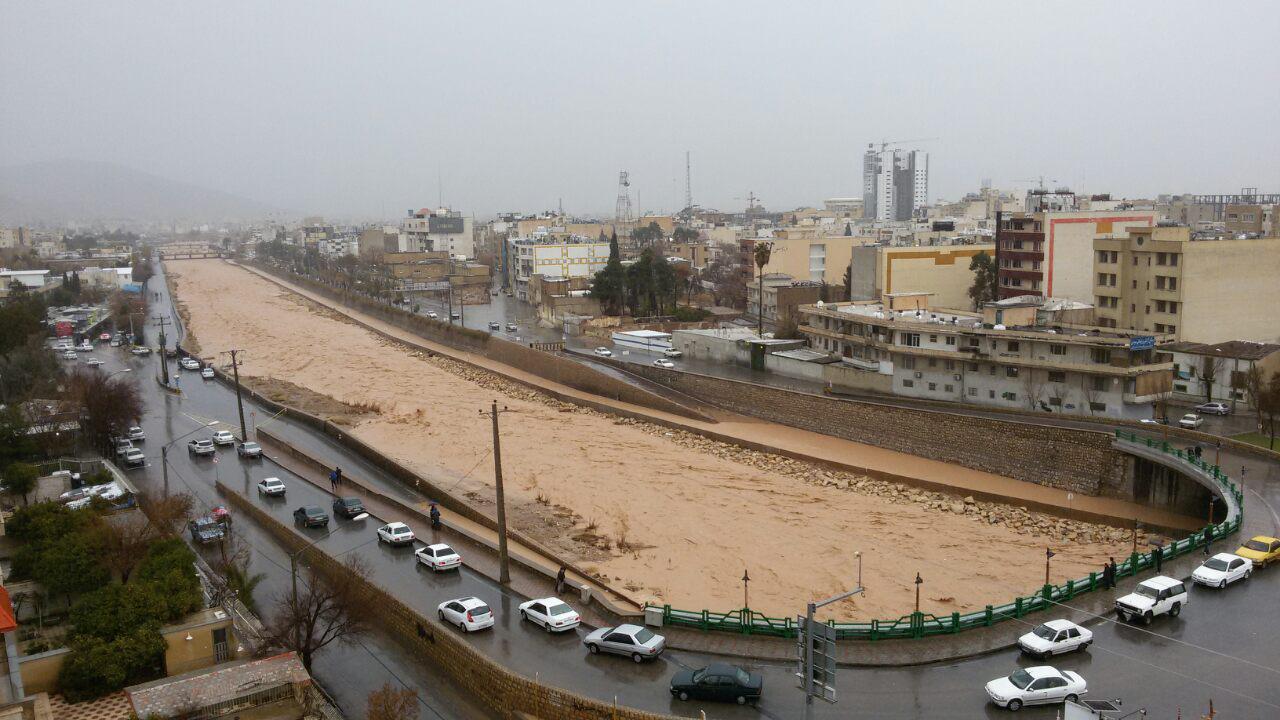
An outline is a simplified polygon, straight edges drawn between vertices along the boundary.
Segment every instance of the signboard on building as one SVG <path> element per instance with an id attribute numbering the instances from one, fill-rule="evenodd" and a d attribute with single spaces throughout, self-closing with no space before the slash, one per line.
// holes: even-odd
<path id="1" fill-rule="evenodd" d="M 430 233 L 449 234 L 458 234 L 464 232 L 464 218 L 460 217 L 434 216 L 429 218 L 428 225 Z"/>
<path id="2" fill-rule="evenodd" d="M 1154 349 L 1155 345 L 1155 338 L 1152 336 L 1134 336 L 1129 339 L 1129 350 L 1145 350 Z"/>

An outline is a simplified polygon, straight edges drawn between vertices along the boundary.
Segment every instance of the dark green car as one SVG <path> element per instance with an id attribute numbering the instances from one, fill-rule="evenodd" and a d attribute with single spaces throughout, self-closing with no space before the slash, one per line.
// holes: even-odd
<path id="1" fill-rule="evenodd" d="M 324 527 L 328 525 L 329 521 L 329 517 L 320 507 L 314 506 L 298 507 L 294 512 L 294 520 L 306 527 Z"/>
<path id="2" fill-rule="evenodd" d="M 695 699 L 728 702 L 735 702 L 739 704 L 756 703 L 761 697 L 763 682 L 762 677 L 748 672 L 736 666 L 718 663 L 696 670 L 685 670 L 677 673 L 672 677 L 670 690 L 673 696 L 681 700 Z"/>

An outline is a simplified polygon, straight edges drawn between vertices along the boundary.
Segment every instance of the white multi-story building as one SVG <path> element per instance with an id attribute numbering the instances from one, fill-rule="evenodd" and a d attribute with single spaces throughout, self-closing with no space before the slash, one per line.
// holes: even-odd
<path id="1" fill-rule="evenodd" d="M 359 255 L 359 235 L 339 235 L 334 237 L 321 239 L 317 244 L 319 255 L 335 259 L 344 255 Z"/>
<path id="2" fill-rule="evenodd" d="M 535 275 L 564 278 L 591 277 L 604 268 L 609 258 L 609 244 L 598 239 L 579 236 L 558 236 L 536 233 L 532 237 L 511 238 L 507 240 L 507 263 L 508 283 L 517 298 L 528 301 L 528 281 Z"/>
<path id="3" fill-rule="evenodd" d="M 864 155 L 863 168 L 864 181 L 863 194 L 863 218 L 882 222 L 908 221 L 920 214 L 928 203 L 928 154 L 914 150 L 876 150 L 870 146 Z"/>
<path id="4" fill-rule="evenodd" d="M 473 230 L 473 218 L 443 207 L 435 210 L 424 208 L 416 211 L 410 211 L 401 224 L 401 252 L 431 252 L 446 251 L 452 256 L 470 258 L 475 257 L 475 250 Z"/>

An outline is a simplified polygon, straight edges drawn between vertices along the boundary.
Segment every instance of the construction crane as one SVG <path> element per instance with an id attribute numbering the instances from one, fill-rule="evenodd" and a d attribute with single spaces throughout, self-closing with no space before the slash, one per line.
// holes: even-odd
<path id="1" fill-rule="evenodd" d="M 880 152 L 884 152 L 888 146 L 910 143 L 936 141 L 941 138 L 935 137 L 930 137 L 928 138 L 922 138 L 888 141 L 882 141 L 880 144 Z M 873 147 L 875 143 L 871 143 L 868 147 Z"/>

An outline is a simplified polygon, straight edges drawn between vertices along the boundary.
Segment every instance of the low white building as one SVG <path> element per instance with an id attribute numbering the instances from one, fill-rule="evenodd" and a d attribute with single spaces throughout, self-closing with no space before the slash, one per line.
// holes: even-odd
<path id="1" fill-rule="evenodd" d="M 44 287 L 48 281 L 49 270 L 18 270 L 0 269 L 0 281 L 6 289 L 15 281 L 20 283 L 28 289 L 38 289 Z"/>
<path id="2" fill-rule="evenodd" d="M 339 236 L 322 239 L 317 243 L 318 252 L 323 257 L 335 259 L 345 255 L 359 255 L 359 235 L 341 235 Z"/>
<path id="3" fill-rule="evenodd" d="M 1190 342 L 1176 342 L 1161 346 L 1161 350 L 1173 354 L 1173 395 L 1175 399 L 1198 403 L 1213 401 L 1227 402 L 1235 409 L 1251 408 L 1251 398 L 1247 389 L 1250 369 L 1257 367 L 1265 380 L 1280 371 L 1280 344 L 1253 342 L 1237 340 L 1214 344 L 1206 344 Z"/>

